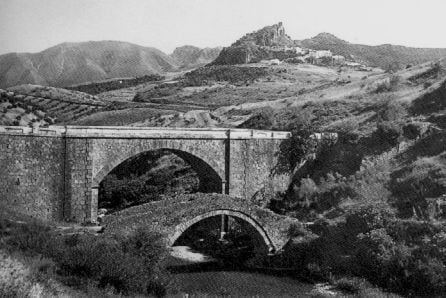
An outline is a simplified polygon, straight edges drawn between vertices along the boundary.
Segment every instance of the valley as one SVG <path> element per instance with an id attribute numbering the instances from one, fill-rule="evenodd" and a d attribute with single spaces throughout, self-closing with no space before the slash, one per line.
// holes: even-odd
<path id="1" fill-rule="evenodd" d="M 245 271 L 223 266 L 220 270 L 211 270 L 194 264 L 184 272 L 173 272 L 175 286 L 166 282 L 161 260 L 166 257 L 158 238 L 147 231 L 115 238 L 106 232 L 104 244 L 89 234 L 66 240 L 60 247 L 86 254 L 98 254 L 95 248 L 111 247 L 108 252 L 112 257 L 125 257 L 153 284 L 140 283 L 153 288 L 151 294 L 168 289 L 170 295 L 223 296 L 229 295 L 292 296 L 296 291 L 308 297 L 338 295 L 372 297 L 428 296 L 441 297 L 446 291 L 446 130 L 446 50 L 413 48 L 389 45 L 373 46 L 352 44 L 326 32 L 305 40 L 294 40 L 286 34 L 281 22 L 244 35 L 226 48 L 178 47 L 170 56 L 153 48 L 112 41 L 62 44 L 36 54 L 9 54 L 0 56 L 0 122 L 3 126 L 29 126 L 35 131 L 53 126 L 110 126 L 176 128 L 236 128 L 252 130 L 290 131 L 291 135 L 273 157 L 278 159 L 274 174 L 290 173 L 288 187 L 285 191 L 269 193 L 263 188 L 257 191 L 249 202 L 264 213 L 302 223 L 282 232 L 290 239 L 282 251 L 272 257 L 264 252 L 261 257 L 241 259 L 240 263 L 251 262 Z M 111 170 L 96 188 L 102 223 L 122 220 L 130 227 L 136 227 L 136 220 L 147 215 L 151 205 L 173 201 L 186 205 L 207 195 L 200 179 L 208 179 L 208 172 L 200 176 L 197 161 L 181 151 L 163 148 L 129 157 Z M 229 255 L 235 259 L 231 245 L 259 249 L 258 235 L 232 217 L 218 214 L 195 223 L 186 229 L 174 247 L 198 249 L 193 251 L 174 251 L 174 261 L 181 271 L 185 255 L 200 263 L 202 254 L 214 249 L 225 258 Z M 34 251 L 57 260 L 67 268 L 65 274 L 76 275 L 77 263 L 56 249 L 47 251 L 30 240 Z M 147 257 L 158 273 L 146 272 L 134 255 L 129 255 L 128 246 L 141 255 L 139 241 L 158 254 Z M 3 225 L 0 217 L 0 232 L 13 239 L 13 229 L 28 233 L 15 219 L 6 219 Z M 287 276 L 251 271 L 257 268 L 287 272 Z M 131 270 L 126 264 L 105 263 L 111 268 L 115 266 L 128 275 Z M 107 285 L 118 289 L 132 282 L 117 283 L 111 278 Z M 108 274 L 83 264 L 89 274 Z M 22 67 L 9 76 L 10 71 L 18 59 Z M 36 238 L 49 237 L 57 243 L 60 237 L 37 234 Z M 223 238 L 226 224 L 233 234 Z M 150 280 L 160 272 L 160 279 Z"/>

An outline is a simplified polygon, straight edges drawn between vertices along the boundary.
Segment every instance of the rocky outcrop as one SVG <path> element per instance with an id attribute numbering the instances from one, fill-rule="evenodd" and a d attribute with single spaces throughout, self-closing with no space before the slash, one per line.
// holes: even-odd
<path id="1" fill-rule="evenodd" d="M 282 60 L 288 58 L 295 57 L 300 48 L 296 46 L 294 42 L 286 33 L 282 23 L 280 23 L 270 26 L 265 27 L 257 31 L 247 34 L 238 40 L 229 47 L 223 49 L 219 56 L 217 58 L 212 64 L 218 65 L 239 64 L 258 62 L 267 59 L 278 59 Z"/>
<path id="2" fill-rule="evenodd" d="M 185 45 L 187 46 L 177 47 L 171 55 L 170 53 L 170 57 L 174 59 L 181 69 L 189 69 L 197 67 L 202 66 L 211 62 L 218 57 L 222 49 L 221 47 L 209 48 L 205 48 L 201 49 L 195 46 Z"/>
<path id="3" fill-rule="evenodd" d="M 237 46 L 249 44 L 253 44 L 259 46 L 265 46 L 269 47 L 276 46 L 292 46 L 295 44 L 292 40 L 285 32 L 282 22 L 278 22 L 280 23 L 265 27 L 257 31 L 247 34 L 240 39 L 235 42 L 232 46 Z"/>

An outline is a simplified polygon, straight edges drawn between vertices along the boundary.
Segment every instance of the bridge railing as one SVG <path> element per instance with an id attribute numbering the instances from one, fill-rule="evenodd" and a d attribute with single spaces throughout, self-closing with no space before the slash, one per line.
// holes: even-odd
<path id="1" fill-rule="evenodd" d="M 187 128 L 143 127 L 107 126 L 50 126 L 46 128 L 36 128 L 16 126 L 0 126 L 0 134 L 5 135 L 25 135 L 48 136 L 61 136 L 81 138 L 152 138 L 175 139 L 286 139 L 290 137 L 290 132 L 243 129 L 213 128 Z"/>

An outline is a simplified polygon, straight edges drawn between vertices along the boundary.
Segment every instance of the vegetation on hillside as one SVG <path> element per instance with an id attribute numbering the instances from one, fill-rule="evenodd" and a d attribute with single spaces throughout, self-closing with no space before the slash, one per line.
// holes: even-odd
<path id="1" fill-rule="evenodd" d="M 246 83 L 245 84 L 251 83 L 255 80 L 266 75 L 267 71 L 265 67 L 244 67 L 222 66 L 209 66 L 207 67 L 203 67 L 193 71 L 186 73 L 183 80 L 183 84 L 187 86 L 199 86 L 206 85 L 212 82 Z"/>
<path id="2" fill-rule="evenodd" d="M 289 169 L 294 169 L 293 182 L 286 193 L 271 201 L 271 208 L 277 212 L 291 216 L 312 224 L 311 229 L 320 236 L 317 240 L 304 244 L 291 244 L 289 249 L 282 258 L 275 261 L 284 266 L 288 264 L 317 278 L 330 279 L 334 276 L 352 275 L 365 278 L 373 283 L 390 291 L 408 295 L 426 296 L 445 295 L 446 288 L 446 207 L 444 203 L 446 190 L 445 134 L 443 130 L 426 130 L 422 122 L 413 121 L 414 117 L 436 110 L 441 112 L 444 98 L 437 92 L 429 95 L 431 108 L 419 108 L 421 99 L 413 101 L 410 105 L 395 101 L 390 98 L 374 103 L 344 103 L 340 102 L 310 103 L 300 109 L 280 111 L 260 110 L 240 127 L 271 129 L 289 129 L 294 133 L 282 153 L 289 164 Z M 357 108 L 374 111 L 373 117 L 362 123 L 347 120 Z M 309 135 L 322 131 L 337 133 L 336 142 L 329 138 L 322 138 L 315 147 Z M 397 87 L 395 83 L 390 83 L 391 88 L 384 87 L 377 93 L 388 92 Z M 344 109 L 332 109 L 340 106 Z"/>
<path id="3" fill-rule="evenodd" d="M 44 126 L 69 121 L 73 121 L 81 117 L 103 110 L 107 109 L 107 104 L 103 103 L 93 96 L 84 93 L 57 88 L 32 85 L 21 85 L 5 90 L 0 90 L 0 123 L 4 125 L 27 126 L 37 127 L 38 126 Z"/>
<path id="4" fill-rule="evenodd" d="M 86 83 L 68 87 L 65 89 L 78 91 L 93 95 L 97 95 L 97 94 L 109 91 L 114 90 L 136 86 L 143 83 L 160 81 L 164 78 L 159 75 L 146 75 L 141 77 L 131 78 L 121 78 L 109 80 L 101 82 L 96 82 Z"/>
<path id="5" fill-rule="evenodd" d="M 3 280 L 0 284 L 0 296 L 5 297 L 20 297 L 30 295 L 26 292 L 32 290 L 32 284 L 41 283 L 47 288 L 51 287 L 50 280 L 54 280 L 71 287 L 77 288 L 87 296 L 94 292 L 93 297 L 109 297 L 111 293 L 122 294 L 164 296 L 168 285 L 168 279 L 162 264 L 167 252 L 160 236 L 145 229 L 136 230 L 131 235 L 107 235 L 79 234 L 67 235 L 59 234 L 57 229 L 32 220 L 23 218 L 19 221 L 14 218 L 11 219 L 13 213 L 9 211 L 8 213 L 2 212 L 0 220 L 0 249 L 21 254 L 25 259 L 36 260 L 33 266 L 33 270 L 27 278 L 31 284 L 14 285 L 13 281 Z"/>

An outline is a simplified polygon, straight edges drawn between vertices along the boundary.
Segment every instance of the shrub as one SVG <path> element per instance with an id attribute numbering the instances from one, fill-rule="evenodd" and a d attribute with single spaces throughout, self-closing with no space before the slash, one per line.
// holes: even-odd
<path id="1" fill-rule="evenodd" d="M 389 121 L 399 121 L 403 119 L 407 114 L 407 110 L 405 106 L 400 102 L 392 99 L 393 98 L 388 98 L 378 104 L 378 109 L 377 114 L 378 118 L 378 122 Z"/>
<path id="2" fill-rule="evenodd" d="M 446 169 L 444 163 L 445 153 L 439 156 L 432 158 L 420 158 L 412 164 L 402 169 L 398 172 L 394 173 L 393 178 L 390 185 L 394 198 L 393 202 L 400 212 L 400 216 L 407 217 L 415 216 L 428 219 L 429 215 L 427 198 L 434 198 L 439 197 L 446 192 Z"/>
<path id="3" fill-rule="evenodd" d="M 7 245 L 16 249 L 27 251 L 40 253 L 47 249 L 49 244 L 53 238 L 49 228 L 41 224 L 37 223 L 31 223 L 27 224 L 15 224 L 11 233 L 11 237 L 9 237 L 7 241 Z"/>
<path id="4" fill-rule="evenodd" d="M 393 75 L 388 78 L 388 79 L 383 81 L 378 84 L 377 84 L 376 88 L 374 92 L 377 93 L 381 93 L 386 92 L 395 91 L 399 83 L 400 79 L 400 77 L 396 75 Z"/>
<path id="5" fill-rule="evenodd" d="M 376 131 L 374 133 L 375 137 L 380 141 L 389 145 L 394 146 L 398 144 L 402 135 L 402 130 L 401 126 L 397 123 L 389 121 L 386 121 L 378 123 Z"/>
<path id="6" fill-rule="evenodd" d="M 401 242 L 396 242 L 388 233 L 385 229 L 377 229 L 365 234 L 359 235 L 360 242 L 356 260 L 361 263 L 361 274 L 369 279 L 386 288 L 400 293 L 425 296 L 432 296 L 437 295 L 446 291 L 446 266 L 442 261 L 425 253 L 418 253 L 421 249 L 419 246 L 411 247 Z"/>
<path id="7" fill-rule="evenodd" d="M 414 122 L 410 123 L 406 124 L 408 125 L 403 126 L 403 135 L 408 139 L 413 140 L 418 138 L 422 136 L 423 132 L 426 130 L 423 124 L 424 123 L 417 122 Z"/>
<path id="8" fill-rule="evenodd" d="M 161 276 L 160 262 L 165 255 L 165 248 L 160 236 L 144 229 L 140 229 L 128 236 L 110 236 L 96 237 L 92 235 L 87 235 L 79 237 L 78 241 L 71 241 L 70 245 L 62 251 L 59 251 L 56 259 L 62 268 L 71 274 L 90 277 L 98 281 L 100 287 L 112 286 L 120 292 L 125 293 L 136 293 L 153 294 L 157 296 L 161 296 L 165 294 L 166 279 Z"/>
<path id="9" fill-rule="evenodd" d="M 31 253 L 36 253 L 52 259 L 59 269 L 62 278 L 73 281 L 87 278 L 96 282 L 101 287 L 113 287 L 119 292 L 126 294 L 136 293 L 159 296 L 165 295 L 167 284 L 167 277 L 162 267 L 162 262 L 167 255 L 167 251 L 160 235 L 144 229 L 139 229 L 127 236 L 109 235 L 96 236 L 88 234 L 82 235 L 64 236 L 56 235 L 47 227 L 40 224 L 34 223 L 15 225 L 10 233 L 6 244 L 8 248 L 13 250 L 17 249 Z M 45 270 L 44 265 L 40 270 Z"/>

